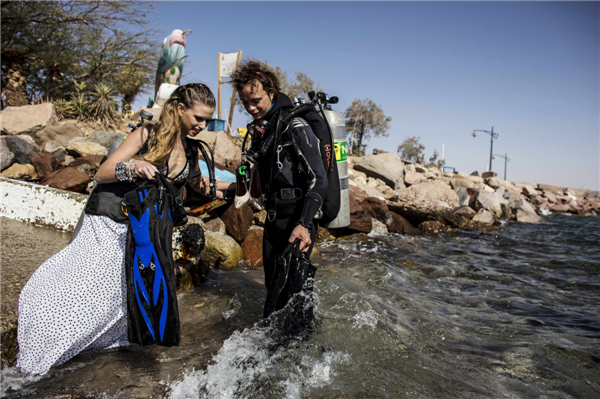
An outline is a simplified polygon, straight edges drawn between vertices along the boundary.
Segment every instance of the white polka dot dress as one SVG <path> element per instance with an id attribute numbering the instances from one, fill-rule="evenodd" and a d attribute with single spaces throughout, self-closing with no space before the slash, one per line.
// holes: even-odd
<path id="1" fill-rule="evenodd" d="M 51 367 L 65 362 L 84 350 L 109 348 L 129 344 L 127 333 L 127 302 L 125 268 L 125 256 L 127 225 L 117 223 L 107 217 L 85 214 L 81 230 L 72 243 L 40 266 L 22 290 L 19 300 L 18 338 L 19 350 L 17 365 L 24 373 L 45 374 Z"/>

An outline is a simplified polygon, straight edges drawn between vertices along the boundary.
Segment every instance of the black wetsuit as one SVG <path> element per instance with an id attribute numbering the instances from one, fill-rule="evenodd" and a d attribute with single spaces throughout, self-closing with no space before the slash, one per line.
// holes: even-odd
<path id="1" fill-rule="evenodd" d="M 302 118 L 295 118 L 287 129 L 281 128 L 276 140 L 265 155 L 256 159 L 260 175 L 263 193 L 265 193 L 267 214 L 263 238 L 263 257 L 267 295 L 267 304 L 273 290 L 272 282 L 275 269 L 275 259 L 289 244 L 288 240 L 294 228 L 300 223 L 309 230 L 312 243 L 305 257 L 310 257 L 316 236 L 317 228 L 314 218 L 320 209 L 327 191 L 327 177 L 321 157 L 318 141 L 311 128 Z M 264 119 L 271 121 L 270 126 L 262 140 L 253 140 L 252 148 L 258 148 L 267 137 L 275 133 L 277 117 L 294 107 L 291 101 L 285 94 L 279 94 Z M 265 306 L 265 317 L 270 316 Z M 276 311 L 286 304 L 281 303 Z"/>

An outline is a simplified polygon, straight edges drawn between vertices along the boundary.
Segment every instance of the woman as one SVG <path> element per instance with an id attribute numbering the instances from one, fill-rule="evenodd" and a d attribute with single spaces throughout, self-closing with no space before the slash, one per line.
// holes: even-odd
<path id="1" fill-rule="evenodd" d="M 153 179 L 156 172 L 166 176 L 181 190 L 187 181 L 198 193 L 207 194 L 209 189 L 206 178 L 202 178 L 198 169 L 197 155 L 191 149 L 193 143 L 188 136 L 194 137 L 205 128 L 215 109 L 215 99 L 209 88 L 202 84 L 189 84 L 176 89 L 163 108 L 159 121 L 153 126 L 149 125 L 139 128 L 130 134 L 110 157 L 101 165 L 96 174 L 97 189 L 90 195 L 81 230 L 70 244 L 43 264 L 34 274 L 23 289 L 19 299 L 18 343 L 20 351 L 17 357 L 17 367 L 28 373 L 45 374 L 51 367 L 65 362 L 83 350 L 110 348 L 129 344 L 127 333 L 127 303 L 125 269 L 125 254 L 127 230 L 127 219 L 120 211 L 119 203 L 124 194 L 136 186 L 134 182 L 140 179 Z"/>

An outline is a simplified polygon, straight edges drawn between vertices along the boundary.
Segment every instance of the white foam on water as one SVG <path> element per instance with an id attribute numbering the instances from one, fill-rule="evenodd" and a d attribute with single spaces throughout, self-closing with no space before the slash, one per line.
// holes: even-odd
<path id="1" fill-rule="evenodd" d="M 242 306 L 237 294 L 236 294 L 230 299 L 229 304 L 232 308 L 222 313 L 223 316 L 226 320 L 230 318 L 236 314 L 240 310 Z"/>
<path id="2" fill-rule="evenodd" d="M 300 398 L 312 389 L 330 384 L 337 364 L 350 361 L 350 356 L 340 352 L 324 352 L 319 359 L 308 353 L 300 354 L 295 346 L 277 346 L 270 336 L 268 328 L 255 326 L 241 332 L 236 330 L 225 342 L 206 370 L 195 370 L 184 374 L 183 380 L 169 383 L 169 398 L 173 399 L 186 398 L 218 398 L 228 399 L 275 395 L 275 397 Z"/>
<path id="3" fill-rule="evenodd" d="M 0 391 L 0 396 L 4 397 L 8 392 L 13 391 L 19 391 L 24 387 L 42 379 L 48 376 L 40 375 L 35 375 L 22 373 L 15 367 L 11 367 L 3 369 L 1 374 Z"/>
<path id="4" fill-rule="evenodd" d="M 541 209 L 541 213 L 543 216 L 547 216 L 552 214 L 553 213 L 549 210 L 544 208 Z"/>

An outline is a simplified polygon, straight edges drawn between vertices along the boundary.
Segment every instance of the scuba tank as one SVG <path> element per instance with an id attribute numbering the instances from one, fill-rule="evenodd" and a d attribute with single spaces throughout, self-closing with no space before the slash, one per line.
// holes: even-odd
<path id="1" fill-rule="evenodd" d="M 321 112 L 325 117 L 325 119 L 331 130 L 332 137 L 332 141 L 334 145 L 335 159 L 337 166 L 339 179 L 340 199 L 340 208 L 337 217 L 329 223 L 323 225 L 323 227 L 332 228 L 340 228 L 350 226 L 349 182 L 348 175 L 346 131 L 344 117 L 339 113 L 331 109 L 331 105 L 327 104 L 324 108 L 321 108 Z"/>

